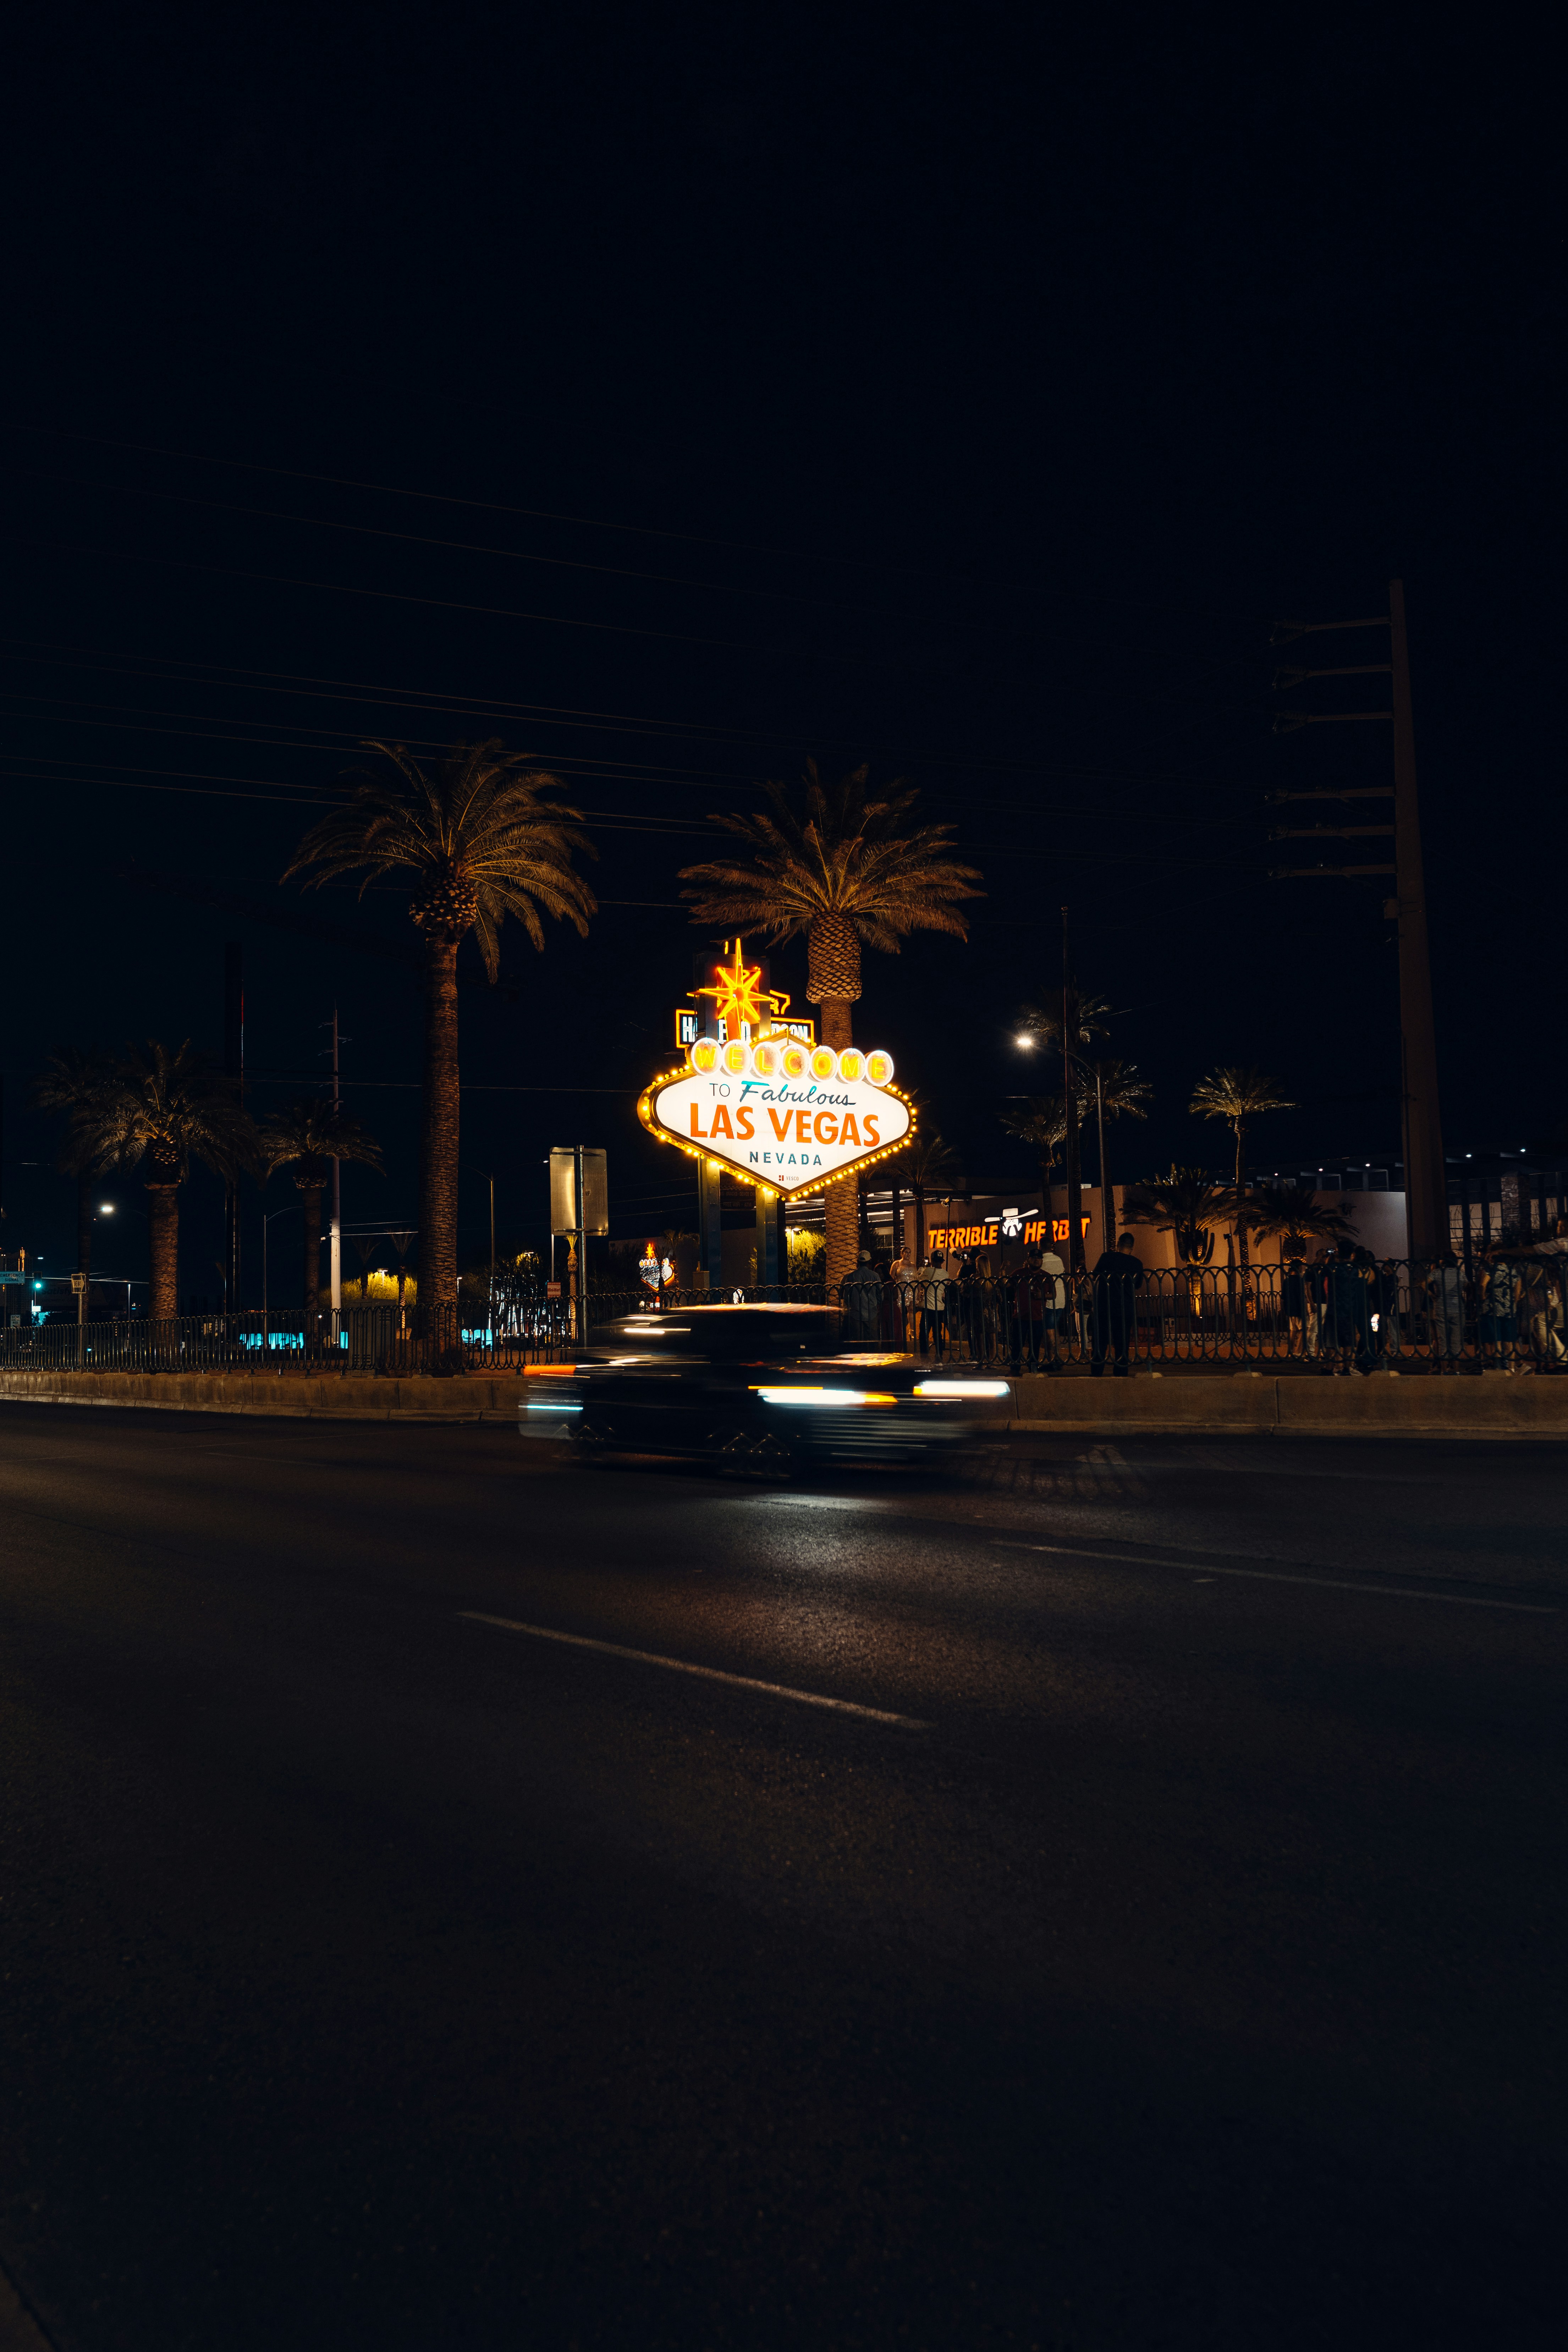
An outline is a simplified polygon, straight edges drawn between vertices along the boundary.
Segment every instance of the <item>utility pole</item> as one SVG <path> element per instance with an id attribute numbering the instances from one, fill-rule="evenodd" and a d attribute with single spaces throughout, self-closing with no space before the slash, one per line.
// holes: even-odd
<path id="1" fill-rule="evenodd" d="M 1079 1138 L 1072 1051 L 1077 1027 L 1071 980 L 1068 938 L 1068 908 L 1062 908 L 1063 971 L 1062 1050 L 1064 1076 L 1064 1108 L 1068 1235 L 1068 1271 L 1082 1271 L 1083 1260 L 1081 1232 L 1081 1177 L 1079 1164 Z"/>
<path id="2" fill-rule="evenodd" d="M 1393 836 L 1394 863 L 1273 869 L 1270 878 L 1366 878 L 1392 875 L 1396 896 L 1384 901 L 1384 913 L 1397 923 L 1401 1031 L 1401 1084 L 1408 1255 L 1430 1259 L 1449 1246 L 1447 1192 L 1440 1114 L 1423 861 L 1414 747 L 1413 714 L 1403 582 L 1390 581 L 1388 615 L 1342 624 L 1283 624 L 1273 632 L 1277 645 L 1310 634 L 1388 629 L 1390 641 L 1389 663 L 1278 671 L 1276 689 L 1319 678 L 1384 675 L 1391 680 L 1391 709 L 1352 713 L 1279 712 L 1274 722 L 1277 733 L 1317 724 L 1392 720 L 1394 785 L 1276 793 L 1276 801 L 1393 799 L 1394 824 L 1319 824 L 1309 829 L 1275 828 L 1275 838 L 1327 840 Z"/>
<path id="3" fill-rule="evenodd" d="M 331 1306 L 334 1319 L 342 1314 L 342 1274 L 341 1160 L 335 1155 L 332 1160 L 330 1255 Z M 334 1002 L 331 1021 L 332 1101 L 334 1118 L 338 1116 L 341 1107 L 338 1009 Z"/>
<path id="4" fill-rule="evenodd" d="M 1389 583 L 1394 737 L 1396 905 L 1402 1026 L 1405 1168 L 1410 1256 L 1430 1258 L 1449 1245 L 1449 1224 L 1438 1091 L 1423 861 L 1415 772 L 1412 706 L 1403 582 Z"/>
<path id="5" fill-rule="evenodd" d="M 225 946 L 224 1071 L 236 1088 L 237 1104 L 243 1108 L 245 1089 L 243 944 L 232 940 Z M 239 1190 L 237 1177 L 226 1186 L 226 1242 L 224 1265 L 226 1308 L 231 1316 L 241 1310 L 241 1234 Z"/>

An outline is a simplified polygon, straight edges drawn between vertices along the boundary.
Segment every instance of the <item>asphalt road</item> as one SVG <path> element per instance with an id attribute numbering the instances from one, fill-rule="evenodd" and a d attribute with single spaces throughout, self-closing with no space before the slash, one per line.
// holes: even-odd
<path id="1" fill-rule="evenodd" d="M 1568 1580 L 1563 1449 L 1268 1440 L 1000 1447 L 943 1481 L 890 1474 L 778 1492 L 649 1468 L 580 1471 L 507 1431 L 292 1423 L 0 1406 L 0 2261 L 60 2352 L 311 2347 L 1387 2347 L 1560 2341 L 1563 1667 Z"/>

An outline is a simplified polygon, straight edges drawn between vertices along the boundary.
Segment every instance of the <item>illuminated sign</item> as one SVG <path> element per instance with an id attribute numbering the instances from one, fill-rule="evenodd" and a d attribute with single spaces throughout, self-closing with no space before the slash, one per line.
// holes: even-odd
<path id="1" fill-rule="evenodd" d="M 719 1042 L 749 1042 L 757 1034 L 784 1033 L 809 1045 L 815 1042 L 815 1023 L 808 1018 L 788 1019 L 789 994 L 763 986 L 762 962 L 747 963 L 741 939 L 724 944 L 731 961 L 712 962 L 708 982 L 690 992 L 696 1000 L 695 1009 L 677 1007 L 674 1017 L 676 1046 L 683 1051 L 701 1036 L 716 1037 Z"/>
<path id="2" fill-rule="evenodd" d="M 674 1044 L 682 1053 L 703 1034 L 717 1035 L 720 1042 L 727 1042 L 728 1032 L 721 1019 L 714 1027 L 712 1014 L 677 1006 L 673 1013 Z M 775 1018 L 768 1024 L 767 1034 L 771 1035 L 785 1034 L 809 1046 L 816 1042 L 816 1024 L 811 1018 Z"/>
<path id="3" fill-rule="evenodd" d="M 893 1060 L 886 1052 L 811 1045 L 784 1032 L 771 1030 L 753 1041 L 697 1037 L 689 1046 L 686 1069 L 663 1073 L 639 1097 L 638 1114 L 647 1131 L 785 1199 L 820 1190 L 832 1181 L 859 1171 L 901 1147 L 913 1130 L 913 1114 L 908 1100 L 892 1086 Z"/>
<path id="4" fill-rule="evenodd" d="M 999 1240 L 1021 1237 L 1026 1247 L 1050 1242 L 1067 1244 L 1071 1226 L 1068 1218 L 1017 1220 L 991 1214 L 983 1223 L 932 1228 L 928 1234 L 928 1247 L 933 1252 L 994 1245 Z M 1081 1234 L 1087 1239 L 1091 1223 L 1089 1215 L 1080 1216 Z"/>

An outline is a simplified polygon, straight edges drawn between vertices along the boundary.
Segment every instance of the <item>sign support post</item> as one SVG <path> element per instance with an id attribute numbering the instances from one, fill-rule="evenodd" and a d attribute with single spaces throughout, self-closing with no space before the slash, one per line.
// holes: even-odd
<path id="1" fill-rule="evenodd" d="M 722 1282 L 722 1244 L 721 1202 L 721 1171 L 705 1158 L 700 1161 L 699 1181 L 700 1228 L 700 1265 L 707 1276 L 707 1287 L 716 1291 Z"/>
<path id="2" fill-rule="evenodd" d="M 777 1286 L 783 1278 L 779 1264 L 781 1250 L 781 1203 L 776 1196 L 770 1196 L 760 1185 L 755 1192 L 755 1220 L 757 1238 L 757 1278 L 759 1286 L 768 1287 Z"/>

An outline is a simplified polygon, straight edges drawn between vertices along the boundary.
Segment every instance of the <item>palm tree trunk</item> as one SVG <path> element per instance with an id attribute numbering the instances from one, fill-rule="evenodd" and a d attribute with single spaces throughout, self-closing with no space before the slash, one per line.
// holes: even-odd
<path id="1" fill-rule="evenodd" d="M 85 1167 L 77 1172 L 77 1270 L 84 1276 L 89 1276 L 92 1242 L 92 1171 Z"/>
<path id="2" fill-rule="evenodd" d="M 458 1027 L 455 940 L 430 933 L 426 945 L 426 990 L 418 1277 L 420 1308 L 452 1307 L 458 1298 L 457 1224 L 459 1137 Z"/>
<path id="3" fill-rule="evenodd" d="M 317 1328 L 320 1290 L 321 1219 L 323 1186 L 320 1183 L 297 1185 L 300 1196 L 303 1225 L 303 1279 L 302 1289 L 305 1339 L 308 1347 L 313 1344 Z"/>
<path id="4" fill-rule="evenodd" d="M 171 1183 L 149 1184 L 145 1187 L 148 1202 L 151 1286 L 150 1314 L 155 1318 L 177 1315 L 178 1186 Z"/>
<path id="5" fill-rule="evenodd" d="M 1238 1120 L 1236 1129 L 1237 1142 L 1235 1182 L 1238 1211 L 1236 1228 L 1240 1265 L 1245 1270 L 1248 1265 L 1247 1232 L 1245 1216 L 1239 1213 L 1245 1192 L 1245 1124 Z"/>
<path id="6" fill-rule="evenodd" d="M 843 1283 L 857 1268 L 859 1245 L 858 1183 L 852 1175 L 829 1185 L 826 1192 L 826 1279 L 829 1288 Z M 853 1043 L 850 1000 L 825 998 L 821 1002 L 822 1042 L 838 1051 Z"/>

